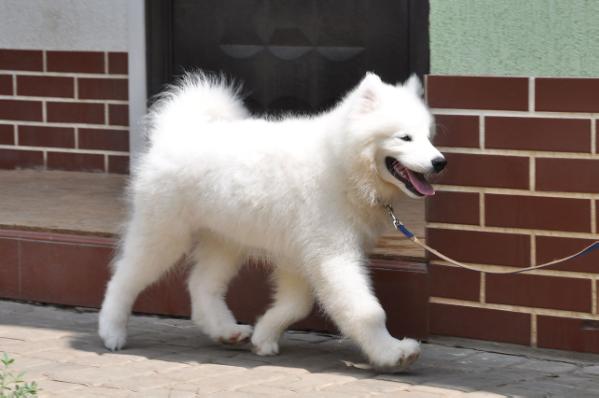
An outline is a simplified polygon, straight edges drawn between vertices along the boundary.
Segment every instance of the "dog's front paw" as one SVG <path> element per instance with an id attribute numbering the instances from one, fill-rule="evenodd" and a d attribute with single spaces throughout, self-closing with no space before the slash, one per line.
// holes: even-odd
<path id="1" fill-rule="evenodd" d="M 395 373 L 402 372 L 417 360 L 420 355 L 420 344 L 415 340 L 407 338 L 400 340 L 395 340 L 393 346 L 379 353 L 376 358 L 371 358 L 371 361 L 374 368 L 380 371 L 390 373 Z"/>
<path id="2" fill-rule="evenodd" d="M 121 349 L 125 345 L 127 338 L 127 332 L 126 327 L 122 327 L 114 325 L 107 325 L 107 323 L 101 321 L 99 327 L 98 333 L 102 340 L 106 348 L 111 351 L 116 351 Z"/>
<path id="3" fill-rule="evenodd" d="M 253 328 L 248 325 L 237 325 L 237 324 L 227 328 L 226 332 L 213 336 L 214 340 L 223 344 L 232 345 L 240 344 L 249 341 L 252 334 Z"/>

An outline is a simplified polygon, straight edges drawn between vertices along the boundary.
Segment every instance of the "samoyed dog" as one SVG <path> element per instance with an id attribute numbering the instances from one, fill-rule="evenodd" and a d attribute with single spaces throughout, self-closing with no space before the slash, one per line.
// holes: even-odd
<path id="1" fill-rule="evenodd" d="M 316 299 L 341 332 L 357 344 L 375 368 L 399 372 L 418 358 L 420 350 L 417 340 L 392 338 L 385 325 L 385 313 L 373 292 L 367 269 L 367 254 L 390 223 L 383 205 L 392 204 L 403 194 L 416 198 L 435 194 L 426 176 L 443 169 L 447 161 L 431 143 L 432 117 L 423 101 L 420 80 L 414 75 L 403 84 L 386 84 L 371 72 L 331 110 L 312 116 L 289 115 L 278 118 L 252 117 L 244 107 L 236 89 L 220 78 L 201 73 L 187 75 L 159 99 L 148 114 L 148 147 L 131 179 L 131 213 L 99 316 L 99 333 L 107 349 L 118 350 L 126 344 L 128 318 L 137 295 L 173 267 L 184 255 L 192 264 L 188 282 L 193 320 L 206 335 L 218 342 L 232 344 L 250 341 L 257 355 L 273 355 L 279 352 L 278 340 L 286 327 L 308 315 Z M 266 258 L 273 266 L 274 301 L 254 327 L 238 324 L 224 300 L 228 284 L 249 256 Z"/>

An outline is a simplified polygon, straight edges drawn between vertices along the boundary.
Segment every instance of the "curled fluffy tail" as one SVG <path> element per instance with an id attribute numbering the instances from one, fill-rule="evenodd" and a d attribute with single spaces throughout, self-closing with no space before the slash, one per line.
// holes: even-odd
<path id="1" fill-rule="evenodd" d="M 186 73 L 174 84 L 169 86 L 167 90 L 160 94 L 148 113 L 147 120 L 147 132 L 150 138 L 154 139 L 157 135 L 168 134 L 176 134 L 177 126 L 184 122 L 187 126 L 223 120 L 227 121 L 247 118 L 249 114 L 240 96 L 241 86 L 227 79 L 222 75 L 215 75 L 201 72 Z"/>

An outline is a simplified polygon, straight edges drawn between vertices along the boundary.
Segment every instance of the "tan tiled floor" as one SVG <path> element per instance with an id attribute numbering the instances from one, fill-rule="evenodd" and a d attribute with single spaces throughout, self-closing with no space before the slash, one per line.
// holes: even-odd
<path id="1" fill-rule="evenodd" d="M 125 214 L 124 188 L 127 180 L 124 176 L 96 173 L 26 170 L 0 171 L 0 227 L 19 228 L 72 232 L 110 236 L 117 232 Z M 395 234 L 383 237 L 374 253 L 414 258 L 423 258 L 423 250 Z M 406 225 L 420 237 L 424 237 L 424 201 L 406 198 L 396 210 Z"/>
<path id="2" fill-rule="evenodd" d="M 231 347 L 215 344 L 206 339 L 189 320 L 140 316 L 133 316 L 130 321 L 130 336 L 127 349 L 112 354 L 103 348 L 96 334 L 97 313 L 32 305 L 0 300 L 0 352 L 6 352 L 15 359 L 14 370 L 24 372 L 25 380 L 37 382 L 42 389 L 41 397 L 212 397 L 216 398 L 297 397 L 335 398 L 372 397 L 440 398 L 445 397 L 567 397 L 578 398 L 599 396 L 599 356 L 555 352 L 508 345 L 461 340 L 439 340 L 423 345 L 423 355 L 407 373 L 394 375 L 378 373 L 363 365 L 363 357 L 349 341 L 326 335 L 300 332 L 287 332 L 282 340 L 280 356 L 260 357 L 252 354 L 247 346 Z"/>

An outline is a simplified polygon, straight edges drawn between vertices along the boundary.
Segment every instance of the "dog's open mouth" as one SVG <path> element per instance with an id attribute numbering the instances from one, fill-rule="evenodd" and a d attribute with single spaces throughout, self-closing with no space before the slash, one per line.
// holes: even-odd
<path id="1" fill-rule="evenodd" d="M 424 175 L 420 173 L 411 170 L 402 165 L 397 159 L 390 157 L 386 157 L 385 162 L 387 168 L 392 175 L 401 182 L 403 183 L 408 190 L 418 196 L 431 196 L 435 194 L 434 188 L 432 186 L 426 179 Z"/>

